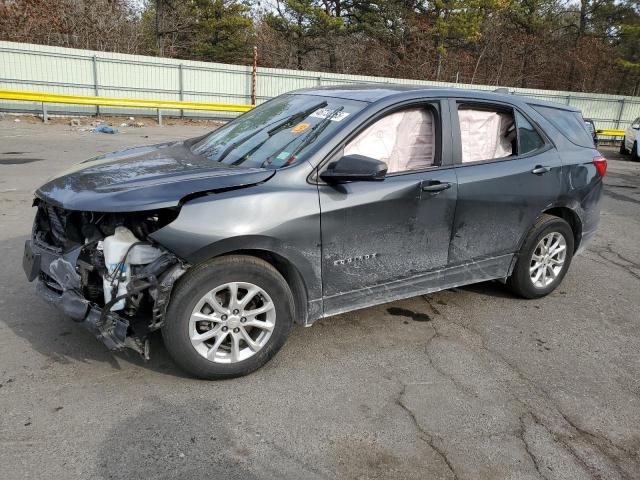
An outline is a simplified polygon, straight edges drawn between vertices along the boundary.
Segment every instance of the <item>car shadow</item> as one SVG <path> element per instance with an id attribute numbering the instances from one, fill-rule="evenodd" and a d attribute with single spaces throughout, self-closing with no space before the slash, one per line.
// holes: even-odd
<path id="1" fill-rule="evenodd" d="M 520 298 L 515 295 L 501 282 L 492 280 L 484 282 L 467 285 L 453 289 L 454 290 L 464 291 L 490 297 L 509 299 L 516 299 Z"/>

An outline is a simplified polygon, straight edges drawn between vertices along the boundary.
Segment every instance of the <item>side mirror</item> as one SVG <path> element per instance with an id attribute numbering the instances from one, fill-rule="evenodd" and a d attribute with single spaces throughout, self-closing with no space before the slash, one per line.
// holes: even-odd
<path id="1" fill-rule="evenodd" d="M 320 178 L 328 183 L 342 183 L 352 181 L 378 181 L 384 179 L 388 168 L 386 163 L 376 159 L 361 155 L 355 154 L 353 155 L 347 155 L 330 164 L 325 171 L 320 174 Z"/>

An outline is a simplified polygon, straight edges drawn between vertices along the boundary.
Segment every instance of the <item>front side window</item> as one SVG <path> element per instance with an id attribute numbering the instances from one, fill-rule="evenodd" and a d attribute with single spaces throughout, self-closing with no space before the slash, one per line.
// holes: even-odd
<path id="1" fill-rule="evenodd" d="M 523 155 L 539 149 L 543 147 L 545 143 L 540 135 L 529 121 L 520 113 L 516 111 L 516 118 L 518 137 L 518 154 Z"/>
<path id="2" fill-rule="evenodd" d="M 435 112 L 429 108 L 410 108 L 389 114 L 369 126 L 346 145 L 344 151 L 344 155 L 358 154 L 377 159 L 386 163 L 388 167 L 387 173 L 394 173 L 427 168 L 434 166 L 436 150 Z"/>
<path id="3" fill-rule="evenodd" d="M 470 163 L 508 157 L 516 154 L 517 147 L 515 123 L 512 109 L 496 109 L 464 105 L 460 105 L 458 109 L 458 116 L 460 128 L 460 135 L 462 154 L 462 163 Z"/>
<path id="4" fill-rule="evenodd" d="M 310 95 L 292 94 L 279 96 L 261 105 L 214 131 L 192 146 L 192 151 L 196 154 L 205 156 L 213 161 L 245 167 L 279 168 L 297 163 L 304 159 L 310 149 L 332 135 L 350 116 L 366 107 L 367 103 L 351 100 Z"/>

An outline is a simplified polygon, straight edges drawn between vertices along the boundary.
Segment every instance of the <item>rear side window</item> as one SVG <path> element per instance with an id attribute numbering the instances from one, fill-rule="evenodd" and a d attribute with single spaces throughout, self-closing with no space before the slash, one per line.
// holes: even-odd
<path id="1" fill-rule="evenodd" d="M 518 133 L 518 154 L 523 155 L 532 152 L 541 148 L 544 146 L 544 141 L 540 135 L 526 118 L 518 112 L 516 112 L 516 121 Z"/>
<path id="2" fill-rule="evenodd" d="M 511 109 L 498 108 L 494 109 L 488 106 L 476 106 L 462 104 L 458 109 L 458 117 L 460 128 L 460 136 L 462 155 L 462 163 L 470 163 L 497 159 L 516 155 L 516 134 L 513 113 Z"/>
<path id="3" fill-rule="evenodd" d="M 582 116 L 579 112 L 571 111 L 549 107 L 535 105 L 531 105 L 535 110 L 543 116 L 551 123 L 568 139 L 573 143 L 580 146 L 593 148 L 593 138 L 588 132 Z"/>

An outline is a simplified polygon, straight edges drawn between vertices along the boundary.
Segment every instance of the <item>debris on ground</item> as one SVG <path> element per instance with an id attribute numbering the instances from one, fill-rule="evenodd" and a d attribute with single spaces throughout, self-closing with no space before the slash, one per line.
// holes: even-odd
<path id="1" fill-rule="evenodd" d="M 117 129 L 115 129 L 107 125 L 100 124 L 102 125 L 98 125 L 92 129 L 91 128 L 91 132 L 96 133 L 102 133 L 113 134 L 117 133 Z"/>
<path id="2" fill-rule="evenodd" d="M 128 127 L 153 127 L 157 125 L 157 120 L 153 117 L 133 117 L 112 115 L 97 117 L 93 116 L 65 115 L 49 115 L 48 122 L 49 125 L 66 125 L 78 130 L 83 126 L 89 129 L 101 124 L 106 124 L 118 128 L 122 123 L 126 123 Z M 205 118 L 184 118 L 168 116 L 164 116 L 163 121 L 166 126 L 209 126 L 216 128 L 227 123 L 224 121 Z M 18 118 L 13 114 L 0 112 L 0 122 L 5 121 L 17 121 L 29 124 L 42 124 L 42 120 L 38 115 L 24 113 L 20 114 Z M 78 119 L 80 122 L 80 126 L 76 126 L 70 123 L 72 119 Z"/>
<path id="3" fill-rule="evenodd" d="M 74 119 L 71 119 L 69 125 L 75 127 L 79 127 L 81 124 L 80 120 L 76 118 L 72 118 Z"/>
<path id="4" fill-rule="evenodd" d="M 128 121 L 127 122 L 123 122 L 119 125 L 122 127 L 134 127 L 138 128 L 146 126 L 144 122 L 138 121 L 136 122 L 134 117 L 129 117 Z"/>

